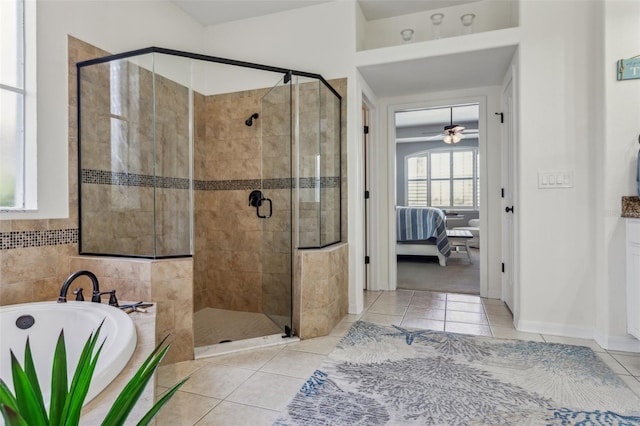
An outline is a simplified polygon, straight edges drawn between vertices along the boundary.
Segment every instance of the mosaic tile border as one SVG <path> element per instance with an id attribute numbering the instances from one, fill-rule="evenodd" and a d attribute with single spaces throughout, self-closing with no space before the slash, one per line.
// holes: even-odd
<path id="1" fill-rule="evenodd" d="M 24 248 L 62 245 L 78 243 L 78 237 L 79 233 L 76 227 L 71 229 L 46 230 L 30 231 L 12 231 L 0 233 L 0 250 L 6 250 Z"/>
<path id="2" fill-rule="evenodd" d="M 176 178 L 119 172 L 113 172 L 89 169 L 82 169 L 82 183 L 91 184 L 143 187 L 153 187 L 173 189 L 189 189 L 189 178 Z M 295 180 L 291 178 L 274 178 L 262 180 L 262 187 L 260 179 L 231 180 L 210 181 L 200 180 L 194 180 L 194 189 L 206 191 L 219 190 L 243 190 L 260 188 L 267 189 L 285 189 L 295 187 Z M 341 177 L 321 177 L 320 182 L 320 188 L 336 188 L 340 186 Z M 299 179 L 300 188 L 317 188 L 317 177 L 304 177 Z"/>

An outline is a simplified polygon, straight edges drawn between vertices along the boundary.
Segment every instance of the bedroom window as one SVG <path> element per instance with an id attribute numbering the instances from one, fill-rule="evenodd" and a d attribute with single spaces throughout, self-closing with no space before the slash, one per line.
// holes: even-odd
<path id="1" fill-rule="evenodd" d="M 407 173 L 406 182 L 407 206 L 428 206 L 444 208 L 479 209 L 479 157 L 477 148 L 458 148 L 460 149 L 436 150 L 427 151 L 407 156 L 405 160 Z"/>

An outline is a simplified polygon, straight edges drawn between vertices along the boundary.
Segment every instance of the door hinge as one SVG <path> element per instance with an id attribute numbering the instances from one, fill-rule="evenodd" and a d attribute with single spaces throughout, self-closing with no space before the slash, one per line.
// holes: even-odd
<path id="1" fill-rule="evenodd" d="M 365 134 L 369 134 L 369 126 L 365 125 L 363 128 L 364 135 Z"/>
<path id="2" fill-rule="evenodd" d="M 505 264 L 503 263 L 501 263 L 501 268 L 503 274 L 505 271 Z"/>
<path id="3" fill-rule="evenodd" d="M 504 113 L 500 112 L 495 112 L 495 115 L 499 115 L 500 117 L 500 123 L 504 123 Z"/>
<path id="4" fill-rule="evenodd" d="M 364 197 L 365 199 L 369 199 L 370 197 L 370 192 L 367 190 L 365 190 L 364 193 Z"/>
<path id="5" fill-rule="evenodd" d="M 501 188 L 501 198 L 504 198 L 505 196 L 505 192 L 504 188 Z"/>
<path id="6" fill-rule="evenodd" d="M 370 256 L 365 256 L 365 264 L 370 264 Z"/>

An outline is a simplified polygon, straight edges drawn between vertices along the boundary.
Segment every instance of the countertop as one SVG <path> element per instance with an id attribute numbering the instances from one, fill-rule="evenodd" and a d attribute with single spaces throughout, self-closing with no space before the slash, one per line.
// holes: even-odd
<path id="1" fill-rule="evenodd" d="M 621 217 L 626 218 L 640 218 L 640 198 L 637 196 L 622 196 L 622 210 Z"/>

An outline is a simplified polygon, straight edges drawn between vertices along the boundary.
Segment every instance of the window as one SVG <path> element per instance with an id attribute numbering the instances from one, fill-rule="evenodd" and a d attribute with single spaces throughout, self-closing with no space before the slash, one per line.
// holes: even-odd
<path id="1" fill-rule="evenodd" d="M 432 150 L 410 155 L 405 158 L 407 206 L 431 206 L 441 208 L 479 209 L 479 157 L 477 148 L 457 148 L 444 150 Z"/>
<path id="2" fill-rule="evenodd" d="M 0 153 L 0 209 L 25 209 L 25 204 L 25 31 L 25 21 L 24 0 L 1 0 L 0 5 Z"/>

